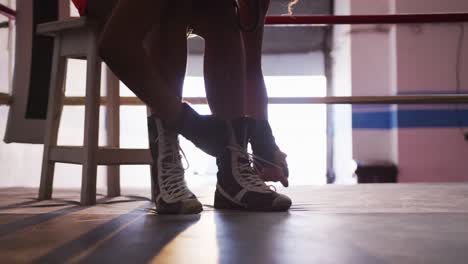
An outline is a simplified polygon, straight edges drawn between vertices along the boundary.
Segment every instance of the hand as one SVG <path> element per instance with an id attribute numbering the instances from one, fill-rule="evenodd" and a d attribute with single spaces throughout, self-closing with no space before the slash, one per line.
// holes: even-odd
<path id="1" fill-rule="evenodd" d="M 275 154 L 274 163 L 278 166 L 269 166 L 265 167 L 261 170 L 260 177 L 261 177 L 263 181 L 280 182 L 284 187 L 288 187 L 289 185 L 288 176 L 289 178 L 289 173 L 288 166 L 286 160 L 287 155 L 284 153 L 278 150 Z"/>

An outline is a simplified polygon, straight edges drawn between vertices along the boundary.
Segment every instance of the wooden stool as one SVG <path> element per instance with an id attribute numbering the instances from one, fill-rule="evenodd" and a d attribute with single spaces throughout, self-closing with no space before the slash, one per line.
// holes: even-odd
<path id="1" fill-rule="evenodd" d="M 44 151 L 39 196 L 39 200 L 51 199 L 55 162 L 82 164 L 81 205 L 94 205 L 96 201 L 96 178 L 98 165 L 145 164 L 152 164 L 152 159 L 148 149 L 124 149 L 109 147 L 102 148 L 98 146 L 100 95 L 101 67 L 101 60 L 98 54 L 98 40 L 100 28 L 97 22 L 84 18 L 74 18 L 61 21 L 45 23 L 38 26 L 37 33 L 54 37 L 54 48 L 49 97 L 48 111 L 44 143 Z M 62 146 L 57 146 L 57 138 L 63 105 L 67 58 L 82 59 L 87 60 L 84 139 L 83 146 L 78 147 Z M 120 194 L 119 180 L 114 180 L 114 184 L 108 180 L 108 191 L 114 196 Z M 119 106 L 119 97 L 114 96 L 114 105 Z"/>

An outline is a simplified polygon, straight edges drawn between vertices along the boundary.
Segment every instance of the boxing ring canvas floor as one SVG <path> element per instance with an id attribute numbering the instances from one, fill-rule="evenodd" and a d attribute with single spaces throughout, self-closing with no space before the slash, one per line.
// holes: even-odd
<path id="1" fill-rule="evenodd" d="M 100 196 L 99 205 L 92 207 L 82 207 L 77 205 L 79 190 L 55 190 L 55 200 L 39 202 L 35 200 L 37 189 L 0 189 L 0 263 L 20 263 L 25 262 L 48 263 L 78 262 L 91 263 L 320 263 L 468 263 L 468 184 L 392 184 L 384 185 L 329 186 L 317 187 L 294 187 L 285 192 L 293 198 L 294 204 L 289 213 L 253 213 L 213 210 L 212 189 L 196 190 L 206 208 L 200 216 L 155 216 L 152 204 L 140 196 L 129 196 L 107 199 Z M 125 192 L 144 196 L 149 194 L 133 190 Z"/>

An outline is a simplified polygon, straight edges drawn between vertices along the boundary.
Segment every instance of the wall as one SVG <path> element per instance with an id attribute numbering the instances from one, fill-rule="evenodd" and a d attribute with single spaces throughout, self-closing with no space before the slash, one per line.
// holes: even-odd
<path id="1" fill-rule="evenodd" d="M 458 24 L 425 24 L 423 25 L 393 25 L 385 27 L 365 26 L 353 26 L 350 38 L 351 46 L 351 78 L 352 94 L 356 96 L 369 95 L 419 94 L 442 93 L 455 94 L 459 85 L 459 91 L 468 92 L 468 76 L 464 73 L 468 68 L 468 24 L 465 24 L 464 41 L 460 55 L 460 82 L 456 82 L 457 48 L 462 27 Z M 382 160 L 396 162 L 400 168 L 400 182 L 456 182 L 468 180 L 468 142 L 464 142 L 462 130 L 468 131 L 468 111 L 466 106 L 442 105 L 416 105 L 396 106 L 382 105 L 378 106 L 353 106 L 353 158 L 357 160 L 372 161 Z M 459 0 L 441 1 L 371 0 L 356 0 L 351 3 L 351 14 L 407 13 L 468 12 L 468 2 Z"/>
<path id="2" fill-rule="evenodd" d="M 352 96 L 393 95 L 397 92 L 392 79 L 392 71 L 394 67 L 393 51 L 394 29 L 391 25 L 353 25 L 350 32 L 352 61 Z M 389 161 L 397 163 L 396 136 L 394 129 L 374 129 L 366 127 L 364 129 L 353 129 L 353 156 L 355 160 L 369 162 Z M 393 13 L 394 3 L 392 0 L 359 0 L 352 2 L 351 10 L 352 14 L 386 14 Z M 394 106 L 382 105 L 378 106 L 372 105 L 353 105 L 354 128 L 356 128 L 356 121 L 362 115 L 366 116 L 370 113 L 376 113 L 384 111 L 391 111 Z M 391 117 L 385 120 L 388 126 L 392 121 Z"/>
<path id="3" fill-rule="evenodd" d="M 435 107 L 421 106 L 413 106 L 399 107 L 398 118 L 402 127 L 398 133 L 399 164 L 401 169 L 400 178 L 401 182 L 409 182 L 468 181 L 468 142 L 464 141 L 460 126 L 468 127 L 468 113 L 466 106 L 461 106 L 457 109 L 453 104 Z M 464 74 L 468 71 L 468 24 L 464 24 L 464 44 L 459 55 L 457 51 L 461 29 L 460 24 L 429 24 L 416 26 L 399 26 L 396 31 L 397 63 L 397 82 L 399 94 L 432 93 L 444 93 L 451 94 L 456 93 L 458 87 L 464 93 L 468 93 L 468 75 Z M 448 0 L 444 1 L 430 0 L 415 0 L 409 1 L 397 0 L 395 10 L 399 13 L 468 12 L 468 2 L 461 0 Z M 460 56 L 460 83 L 456 84 L 457 56 Z M 408 119 L 412 121 L 404 123 Z"/>

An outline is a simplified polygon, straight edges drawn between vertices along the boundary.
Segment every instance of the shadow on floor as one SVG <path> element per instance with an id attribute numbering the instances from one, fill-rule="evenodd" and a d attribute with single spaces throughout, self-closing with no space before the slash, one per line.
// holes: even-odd
<path id="1" fill-rule="evenodd" d="M 29 209 L 38 208 L 46 208 L 65 207 L 45 213 L 35 214 L 29 217 L 23 218 L 15 221 L 0 225 L 0 237 L 15 233 L 21 230 L 38 225 L 56 218 L 87 209 L 90 207 L 80 206 L 79 202 L 71 200 L 60 199 L 56 199 L 40 202 L 36 199 L 0 207 L 0 210 L 22 209 L 26 215 Z M 105 197 L 97 200 L 97 204 L 108 204 L 125 203 L 143 201 L 149 201 L 149 198 L 134 196 L 129 197 L 129 199 L 123 200 L 114 200 L 114 198 L 107 198 Z"/>
<path id="2" fill-rule="evenodd" d="M 195 223 L 200 219 L 200 215 L 190 216 L 173 216 L 153 215 L 147 208 L 150 204 L 145 205 L 118 217 L 95 228 L 81 236 L 65 244 L 34 261 L 34 263 L 61 263 L 75 260 L 85 263 L 147 263 L 165 247 L 169 243 L 182 232 Z"/>

